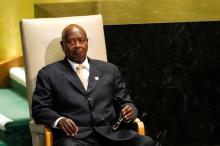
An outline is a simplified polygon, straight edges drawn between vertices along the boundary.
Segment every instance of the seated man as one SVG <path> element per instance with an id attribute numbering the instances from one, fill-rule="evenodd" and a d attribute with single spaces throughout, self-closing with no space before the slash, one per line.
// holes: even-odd
<path id="1" fill-rule="evenodd" d="M 87 34 L 83 28 L 75 24 L 69 24 L 63 31 L 61 45 L 65 54 L 65 59 L 49 65 L 48 65 L 40 70 L 37 77 L 36 87 L 33 94 L 32 111 L 33 118 L 36 122 L 45 124 L 52 128 L 55 146 L 153 146 L 154 143 L 150 137 L 138 135 L 134 130 L 127 128 L 128 126 L 119 125 L 121 121 L 125 125 L 135 119 L 137 115 L 137 110 L 131 100 L 121 76 L 120 72 L 116 66 L 110 63 L 92 59 L 87 57 L 88 43 Z M 112 103 L 116 98 L 119 104 L 120 102 L 120 109 L 118 112 Z M 118 115 L 120 115 L 120 120 L 118 121 Z"/>

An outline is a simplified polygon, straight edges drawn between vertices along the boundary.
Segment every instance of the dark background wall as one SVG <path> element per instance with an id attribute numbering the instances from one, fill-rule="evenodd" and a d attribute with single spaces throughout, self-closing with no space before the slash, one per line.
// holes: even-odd
<path id="1" fill-rule="evenodd" d="M 110 25 L 104 27 L 105 33 L 108 57 L 108 61 L 118 65 L 124 77 L 130 92 L 139 109 L 139 114 L 148 130 L 148 134 L 152 136 L 154 139 L 159 140 L 165 145 L 199 145 L 220 144 L 220 53 L 220 22 L 195 22 L 193 23 L 142 24 L 138 25 Z"/>

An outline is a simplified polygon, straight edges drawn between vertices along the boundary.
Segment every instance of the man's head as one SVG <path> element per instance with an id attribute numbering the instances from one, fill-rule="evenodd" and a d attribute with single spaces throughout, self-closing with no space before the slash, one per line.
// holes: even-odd
<path id="1" fill-rule="evenodd" d="M 71 24 L 67 26 L 66 26 L 63 31 L 62 34 L 62 41 L 60 42 L 66 57 L 71 60 L 77 63 L 82 64 L 85 59 L 87 55 L 88 45 L 88 40 L 87 35 L 84 29 L 81 27 L 75 24 Z"/>

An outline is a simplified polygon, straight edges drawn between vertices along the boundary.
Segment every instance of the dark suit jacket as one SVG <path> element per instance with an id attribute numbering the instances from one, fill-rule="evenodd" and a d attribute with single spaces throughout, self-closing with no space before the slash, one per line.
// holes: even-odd
<path id="1" fill-rule="evenodd" d="M 32 115 L 35 121 L 36 122 L 45 124 L 51 127 L 55 120 L 62 116 L 67 117 L 73 120 L 79 128 L 79 132 L 74 138 L 82 138 L 90 134 L 94 130 L 102 135 L 114 140 L 126 140 L 135 136 L 136 132 L 130 129 L 124 128 L 122 126 L 116 131 L 112 131 L 112 125 L 114 125 L 118 119 L 117 114 L 121 111 L 116 111 L 113 102 L 116 97 L 122 106 L 128 104 L 134 108 L 136 118 L 137 114 L 137 110 L 133 104 L 118 69 L 115 65 L 101 61 L 89 59 L 90 69 L 90 73 L 87 93 L 85 90 L 79 78 L 66 59 L 65 59 L 58 62 L 48 65 L 40 70 L 37 77 L 36 87 L 33 94 L 32 109 Z M 54 137 L 66 136 L 61 129 L 54 128 L 53 131 Z"/>

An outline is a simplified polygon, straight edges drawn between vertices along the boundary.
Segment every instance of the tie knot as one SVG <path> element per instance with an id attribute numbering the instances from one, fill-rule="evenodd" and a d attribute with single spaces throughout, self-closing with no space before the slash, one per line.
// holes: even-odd
<path id="1" fill-rule="evenodd" d="M 76 68 L 76 73 L 79 74 L 77 75 L 82 74 L 82 69 L 86 67 L 85 66 L 81 64 L 79 64 Z"/>
<path id="2" fill-rule="evenodd" d="M 84 65 L 80 64 L 75 68 L 78 70 L 82 70 L 80 69 L 84 68 Z"/>

